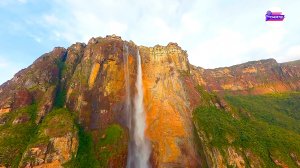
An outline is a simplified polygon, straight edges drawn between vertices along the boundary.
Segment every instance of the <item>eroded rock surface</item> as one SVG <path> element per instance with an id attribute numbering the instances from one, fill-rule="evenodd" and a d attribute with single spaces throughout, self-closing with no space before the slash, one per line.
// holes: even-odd
<path id="1" fill-rule="evenodd" d="M 221 150 L 210 146 L 210 140 L 204 133 L 195 131 L 192 119 L 192 112 L 199 104 L 203 104 L 205 96 L 198 92 L 197 86 L 203 86 L 206 90 L 221 93 L 228 91 L 241 94 L 260 94 L 291 91 L 300 91 L 300 61 L 280 64 L 273 59 L 250 62 L 230 67 L 211 69 L 205 69 L 191 65 L 188 60 L 187 52 L 183 50 L 175 43 L 170 43 L 166 46 L 157 45 L 153 47 L 138 46 L 132 42 L 123 41 L 119 36 L 111 36 L 92 38 L 87 44 L 81 43 L 74 44 L 67 49 L 57 48 L 39 58 L 29 67 L 20 71 L 10 80 L 0 86 L 0 127 L 10 121 L 14 127 L 34 119 L 37 126 L 42 125 L 48 122 L 54 122 L 39 130 L 38 141 L 31 143 L 23 152 L 19 166 L 24 167 L 59 167 L 71 160 L 72 156 L 76 156 L 78 148 L 78 134 L 73 123 L 65 130 L 59 127 L 52 129 L 52 125 L 57 125 L 60 121 L 55 117 L 51 119 L 53 107 L 68 109 L 80 127 L 90 133 L 94 144 L 99 143 L 99 139 L 105 139 L 101 132 L 113 124 L 121 125 L 123 130 L 127 134 L 128 113 L 126 107 L 125 72 L 128 73 L 131 97 L 129 101 L 131 105 L 136 91 L 135 83 L 137 70 L 136 63 L 138 49 L 141 56 L 143 76 L 144 94 L 144 106 L 146 117 L 146 137 L 150 140 L 152 149 L 151 162 L 152 167 L 224 167 L 228 165 L 236 167 L 244 167 L 248 164 L 252 167 L 264 167 L 262 161 L 249 149 L 241 150 L 230 146 Z M 11 121 L 7 117 L 18 109 L 28 106 L 36 103 L 36 113 L 32 113 L 32 116 L 20 116 Z M 230 112 L 230 107 L 223 98 L 219 97 L 207 103 Z M 118 161 L 124 166 L 128 155 L 122 150 L 118 156 Z M 291 158 L 299 165 L 299 156 L 291 153 Z M 124 57 L 128 57 L 128 72 L 124 71 L 125 63 Z M 284 162 L 274 159 L 275 164 L 285 167 Z M 128 142 L 121 143 L 120 148 L 125 149 Z M 202 143 L 202 149 L 196 144 L 197 139 Z M 116 159 L 107 157 L 111 164 Z M 233 142 L 232 137 L 227 137 L 229 143 Z M 124 141 L 128 141 L 128 135 L 123 137 Z M 100 150 L 107 149 L 105 145 Z"/>
<path id="2" fill-rule="evenodd" d="M 261 94 L 281 92 L 292 91 L 300 89 L 300 62 L 298 61 L 287 63 L 278 64 L 275 59 L 266 59 L 268 60 L 255 61 L 249 62 L 242 64 L 229 67 L 212 69 L 205 69 L 198 67 L 192 66 L 191 71 L 194 79 L 201 85 L 205 86 L 208 90 L 218 92 L 222 92 L 227 91 L 236 93 L 249 94 Z"/>

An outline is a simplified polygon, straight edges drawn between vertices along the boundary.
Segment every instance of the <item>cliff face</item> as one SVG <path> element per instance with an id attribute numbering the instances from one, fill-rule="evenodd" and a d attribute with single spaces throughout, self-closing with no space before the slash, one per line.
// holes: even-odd
<path id="1" fill-rule="evenodd" d="M 66 106 L 72 111 L 77 111 L 79 116 L 79 121 L 87 128 L 95 132 L 94 136 L 97 136 L 97 130 L 104 129 L 109 125 L 113 123 L 119 123 L 125 127 L 126 119 L 125 103 L 126 103 L 125 89 L 124 54 L 128 54 L 129 70 L 129 78 L 131 89 L 131 96 L 135 95 L 136 63 L 137 51 L 139 48 L 142 62 L 144 93 L 144 101 L 147 125 L 146 134 L 152 145 L 152 164 L 160 167 L 173 165 L 182 166 L 188 165 L 195 166 L 201 164 L 199 157 L 194 147 L 193 138 L 192 122 L 190 120 L 192 109 L 189 108 L 188 96 L 185 92 L 183 83 L 180 78 L 180 72 L 189 72 L 189 66 L 186 52 L 181 50 L 178 45 L 170 43 L 167 47 L 157 46 L 151 48 L 145 47 L 139 47 L 132 43 L 122 41 L 119 37 L 110 36 L 104 39 L 100 38 L 91 40 L 81 53 L 83 53 L 80 63 L 77 66 L 69 86 L 66 87 Z M 128 46 L 128 53 L 125 53 L 124 46 Z M 68 57 L 65 64 L 68 68 Z M 121 162 L 126 162 L 126 159 Z"/>
<path id="2" fill-rule="evenodd" d="M 142 63 L 144 94 L 144 106 L 146 117 L 146 137 L 150 140 L 152 150 L 150 162 L 153 167 L 202 167 L 218 165 L 221 157 L 220 150 L 207 150 L 205 136 L 201 135 L 201 131 L 196 131 L 193 120 L 193 112 L 198 105 L 205 104 L 205 95 L 196 88 L 199 84 L 207 90 L 222 93 L 226 91 L 245 94 L 259 94 L 277 92 L 295 91 L 300 89 L 300 67 L 298 62 L 279 64 L 274 60 L 265 60 L 247 63 L 226 68 L 210 69 L 205 69 L 193 66 L 189 63 L 186 51 L 182 50 L 176 43 L 170 43 L 166 46 L 158 46 L 150 47 L 138 46 L 132 42 L 123 41 L 119 36 L 108 36 L 104 38 L 92 38 L 87 44 L 79 43 L 74 44 L 67 49 L 57 48 L 36 60 L 32 65 L 16 74 L 14 78 L 0 86 L 0 166 L 41 167 L 55 167 L 73 165 L 78 166 L 80 159 L 89 156 L 84 151 L 92 152 L 95 163 L 105 167 L 125 167 L 127 158 L 127 147 L 129 140 L 129 132 L 127 126 L 130 119 L 126 107 L 126 72 L 129 76 L 130 92 L 130 105 L 133 101 L 133 97 L 136 93 L 135 83 L 137 71 L 137 50 L 140 52 Z M 238 161 L 240 156 L 235 148 L 228 148 L 227 155 L 232 158 L 230 164 L 242 168 L 245 164 Z M 219 96 L 209 101 L 215 106 L 230 111 L 229 105 Z M 22 141 L 16 143 L 20 148 L 4 147 L 14 137 L 19 137 Z M 26 125 L 31 130 L 26 136 L 19 132 L 10 131 Z M 87 149 L 81 146 L 87 139 L 92 141 L 88 143 L 91 148 Z M 125 62 L 125 54 L 128 59 L 128 71 Z M 2 159 L 1 156 L 12 159 Z"/>
<path id="3" fill-rule="evenodd" d="M 200 84 L 205 86 L 208 90 L 218 92 L 222 92 L 226 91 L 239 93 L 250 94 L 260 94 L 291 91 L 300 89 L 300 75 L 299 71 L 300 65 L 299 61 L 292 62 L 288 63 L 279 64 L 273 59 L 266 60 L 256 61 L 249 62 L 242 64 L 229 67 L 213 69 L 205 69 L 192 66 L 191 70 L 195 80 Z"/>
<path id="4" fill-rule="evenodd" d="M 142 47 L 140 48 L 143 61 L 143 77 L 145 97 L 145 104 L 147 123 L 147 128 L 146 133 L 152 143 L 155 162 L 154 164 L 163 167 L 173 166 L 184 167 L 196 167 L 201 165 L 201 159 L 195 149 L 195 145 L 193 137 L 193 128 L 191 118 L 192 109 L 190 107 L 189 96 L 185 89 L 185 84 L 182 77 L 182 73 L 189 73 L 189 65 L 186 52 L 182 50 L 177 44 L 171 43 L 166 46 L 156 46 L 152 48 Z"/>

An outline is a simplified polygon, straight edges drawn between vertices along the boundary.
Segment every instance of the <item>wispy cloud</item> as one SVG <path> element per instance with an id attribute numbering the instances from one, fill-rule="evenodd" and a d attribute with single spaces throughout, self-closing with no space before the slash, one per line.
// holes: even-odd
<path id="1" fill-rule="evenodd" d="M 41 52 L 33 55 L 26 50 L 26 56 L 31 55 L 30 59 L 33 60 L 39 55 L 58 45 L 68 46 L 72 43 L 79 41 L 86 42 L 92 37 L 103 36 L 110 34 L 116 34 L 127 40 L 132 40 L 140 45 L 153 46 L 157 44 L 165 45 L 169 42 L 177 42 L 184 49 L 188 51 L 190 63 L 207 68 L 227 66 L 248 61 L 269 58 L 274 58 L 281 62 L 299 59 L 300 29 L 299 11 L 300 1 L 291 0 L 279 1 L 268 0 L 238 1 L 229 0 L 225 2 L 221 0 L 143 0 L 92 0 L 88 1 L 80 0 L 48 0 L 44 1 L 26 0 L 0 0 L 0 7 L 5 10 L 0 10 L 0 33 L 1 37 L 0 44 L 0 50 L 11 57 L 4 57 L 12 62 L 12 57 L 23 58 L 20 51 L 32 46 Z M 280 23 L 276 22 L 268 23 L 264 21 L 264 16 L 267 10 L 275 10 L 282 11 L 286 16 L 285 22 Z M 15 37 L 22 37 L 22 40 L 17 40 L 27 45 L 23 49 L 21 44 L 13 50 L 8 48 L 6 44 L 15 44 Z"/>
<path id="2" fill-rule="evenodd" d="M 291 46 L 291 47 L 287 49 L 286 54 L 282 57 L 280 57 L 280 61 L 284 61 L 295 60 L 300 59 L 300 45 L 294 45 L 296 46 Z"/>
<path id="3" fill-rule="evenodd" d="M 9 63 L 7 61 L 0 57 L 0 67 L 1 69 L 5 68 L 9 66 Z"/>
<path id="4" fill-rule="evenodd" d="M 0 0 L 0 6 L 17 5 L 15 4 L 25 4 L 29 1 L 27 0 Z"/>
<path id="5" fill-rule="evenodd" d="M 27 0 L 16 0 L 20 3 L 24 3 L 23 4 L 27 3 Z"/>
<path id="6" fill-rule="evenodd" d="M 64 39 L 70 42 L 81 41 L 87 42 L 90 37 L 109 34 L 114 34 L 121 35 L 125 40 L 133 39 L 136 43 L 146 45 L 165 44 L 171 41 L 177 42 L 184 47 L 188 52 L 191 63 L 201 66 L 210 68 L 222 66 L 226 66 L 251 60 L 274 57 L 280 60 L 280 55 L 288 53 L 284 51 L 290 46 L 288 41 L 293 39 L 287 39 L 286 36 L 295 33 L 290 26 L 292 24 L 300 29 L 300 22 L 296 20 L 292 22 L 274 23 L 266 23 L 264 20 L 264 15 L 267 10 L 282 10 L 278 6 L 286 7 L 289 2 L 281 2 L 279 3 L 268 0 L 265 2 L 248 2 L 247 9 L 243 2 L 235 2 L 223 4 L 220 0 L 206 1 L 198 1 L 194 0 L 184 1 L 179 0 L 171 1 L 161 1 L 155 0 L 151 1 L 123 0 L 114 0 L 110 1 L 98 0 L 93 0 L 88 3 L 80 0 L 57 0 L 54 5 L 58 10 L 53 10 L 42 18 L 45 23 L 52 28 L 53 36 Z M 297 9 L 294 5 L 283 10 L 289 18 L 289 12 L 293 13 Z M 261 3 L 261 7 L 257 7 L 256 3 Z M 59 11 L 66 11 L 62 16 Z"/>

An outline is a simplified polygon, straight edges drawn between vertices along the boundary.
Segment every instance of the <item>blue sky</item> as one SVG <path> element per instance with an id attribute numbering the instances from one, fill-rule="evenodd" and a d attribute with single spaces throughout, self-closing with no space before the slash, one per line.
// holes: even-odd
<path id="1" fill-rule="evenodd" d="M 0 0 L 0 84 L 13 77 L 16 72 L 28 66 L 43 53 L 51 51 L 56 46 L 67 47 L 78 41 L 87 42 L 91 37 L 104 36 L 108 34 L 116 34 L 127 40 L 132 40 L 139 45 L 153 46 L 157 44 L 165 45 L 169 42 L 177 42 L 189 55 L 189 59 L 192 64 L 206 68 L 213 68 L 231 65 L 248 61 L 270 58 L 275 58 L 278 62 L 282 62 L 300 59 L 300 14 L 299 10 L 300 4 L 299 0 L 225 0 L 144 0 L 91 0 L 87 1 L 81 0 Z M 284 22 L 265 22 L 264 17 L 266 10 L 279 11 L 286 15 Z"/>

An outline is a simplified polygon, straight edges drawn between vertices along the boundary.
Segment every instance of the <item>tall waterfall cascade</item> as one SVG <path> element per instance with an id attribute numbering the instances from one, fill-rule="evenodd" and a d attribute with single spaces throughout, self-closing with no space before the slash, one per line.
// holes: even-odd
<path id="1" fill-rule="evenodd" d="M 149 158 L 150 158 L 151 150 L 149 141 L 145 138 L 145 130 L 146 126 L 145 122 L 145 114 L 143 101 L 144 95 L 143 90 L 142 73 L 141 58 L 138 50 L 136 55 L 137 63 L 137 73 L 135 86 L 136 88 L 136 93 L 132 104 L 131 101 L 130 78 L 129 72 L 128 53 L 128 46 L 124 44 L 124 64 L 125 78 L 126 100 L 126 109 L 127 125 L 129 130 L 130 138 L 128 149 L 127 168 L 146 168 L 150 167 Z M 133 107 L 132 106 L 133 103 Z"/>

